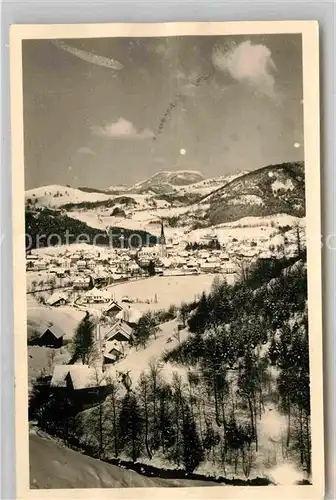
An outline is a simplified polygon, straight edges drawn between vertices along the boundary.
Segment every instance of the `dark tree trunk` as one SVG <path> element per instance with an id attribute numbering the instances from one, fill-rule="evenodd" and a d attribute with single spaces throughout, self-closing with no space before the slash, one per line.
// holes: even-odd
<path id="1" fill-rule="evenodd" d="M 103 412 L 102 403 L 99 403 L 99 458 L 101 458 L 103 451 Z"/>
<path id="2" fill-rule="evenodd" d="M 291 405 L 288 397 L 288 406 L 287 431 L 286 447 L 288 448 L 290 444 L 291 434 Z"/>
<path id="3" fill-rule="evenodd" d="M 112 402 L 113 420 L 114 437 L 114 441 L 115 455 L 117 457 L 119 453 L 118 444 L 118 436 L 116 420 L 116 408 L 114 396 L 113 397 Z"/>
<path id="4" fill-rule="evenodd" d="M 147 397 L 147 393 L 145 390 L 144 399 L 145 418 L 145 444 L 147 453 L 149 458 L 152 459 L 152 454 L 149 447 L 148 436 L 148 429 L 149 425 L 148 420 L 148 412 Z"/>
<path id="5" fill-rule="evenodd" d="M 217 391 L 215 374 L 214 373 L 213 380 L 213 385 L 215 401 L 215 412 L 216 422 L 218 426 L 221 426 L 221 423 L 219 417 L 218 400 L 218 396 Z"/>

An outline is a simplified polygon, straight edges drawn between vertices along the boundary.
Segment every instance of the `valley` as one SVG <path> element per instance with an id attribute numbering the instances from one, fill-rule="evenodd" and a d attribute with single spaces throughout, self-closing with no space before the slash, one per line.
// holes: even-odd
<path id="1" fill-rule="evenodd" d="M 26 254 L 28 369 L 31 422 L 69 447 L 84 450 L 95 459 L 129 461 L 155 467 L 159 470 L 184 470 L 205 476 L 225 477 L 229 481 L 265 480 L 274 483 L 309 481 L 309 408 L 292 395 L 289 403 L 279 389 L 286 372 L 279 348 L 290 329 L 294 349 L 306 347 L 305 313 L 305 228 L 302 165 L 285 165 L 267 167 L 253 172 L 207 180 L 196 173 L 164 172 L 130 188 L 120 187 L 103 192 L 49 185 L 26 193 L 26 229 L 32 243 Z M 44 488 L 44 481 L 34 473 L 31 477 L 32 487 Z M 97 464 L 104 477 L 113 477 L 113 470 Z M 42 451 L 46 445 L 33 436 L 33 446 Z M 269 311 L 281 311 L 277 323 Z M 248 390 L 244 390 L 246 380 L 255 380 Z M 72 240 L 63 238 L 67 231 L 72 232 Z M 111 480 L 98 479 L 105 488 Z M 45 237 L 41 246 L 37 244 L 42 233 Z M 51 455 L 59 455 L 52 444 Z M 138 484 L 135 475 L 130 484 Z M 278 291 L 288 288 L 288 295 Z"/>

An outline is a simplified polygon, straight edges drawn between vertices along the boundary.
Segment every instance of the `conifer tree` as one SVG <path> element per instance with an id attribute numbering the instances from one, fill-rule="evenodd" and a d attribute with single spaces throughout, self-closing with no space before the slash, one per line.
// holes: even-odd
<path id="1" fill-rule="evenodd" d="M 128 391 L 121 402 L 121 407 L 119 415 L 119 421 L 120 443 L 121 450 L 125 450 L 130 453 L 134 463 L 140 455 L 142 447 L 142 439 L 144 423 L 140 408 L 134 394 Z"/>
<path id="2" fill-rule="evenodd" d="M 204 460 L 204 453 L 200 439 L 198 435 L 195 422 L 191 414 L 190 409 L 187 404 L 184 409 L 184 416 L 182 428 L 183 446 L 183 463 L 187 472 L 189 473 L 193 472 L 198 465 Z"/>
<path id="3" fill-rule="evenodd" d="M 72 343 L 73 354 L 74 360 L 81 360 L 83 364 L 89 364 L 93 358 L 95 354 L 94 332 L 95 326 L 91 320 L 88 311 L 82 321 L 78 325 L 73 338 Z"/>
<path id="4" fill-rule="evenodd" d="M 208 303 L 208 299 L 204 291 L 199 301 L 198 307 L 189 320 L 188 323 L 190 330 L 194 333 L 199 334 L 203 334 L 209 321 L 210 309 Z"/>

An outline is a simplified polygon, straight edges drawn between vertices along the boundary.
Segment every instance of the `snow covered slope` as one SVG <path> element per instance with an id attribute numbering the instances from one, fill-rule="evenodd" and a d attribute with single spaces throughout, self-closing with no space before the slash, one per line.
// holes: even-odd
<path id="1" fill-rule="evenodd" d="M 191 184 L 204 180 L 204 176 L 198 171 L 188 170 L 182 170 L 178 171 L 162 171 L 155 174 L 148 179 L 140 182 L 134 185 L 131 189 L 133 191 L 147 191 L 161 186 L 163 190 L 165 186 L 168 193 L 170 187 L 170 191 L 174 191 L 176 186 L 183 186 Z"/>
<path id="2" fill-rule="evenodd" d="M 111 365 L 106 368 L 106 372 L 113 378 L 117 378 L 117 372 L 125 373 L 129 372 L 133 384 L 136 385 L 142 372 L 147 373 L 151 362 L 160 364 L 160 360 L 165 351 L 172 350 L 178 346 L 178 340 L 172 336 L 177 329 L 177 321 L 173 320 L 160 325 L 160 330 L 157 335 L 157 339 L 151 339 L 145 349 L 141 348 L 138 350 L 132 348 L 124 359 L 114 365 Z M 172 380 L 173 373 L 179 373 L 182 377 L 186 377 L 186 371 L 184 367 L 176 366 L 169 363 L 162 363 L 161 375 L 168 381 Z M 180 331 L 180 340 L 183 341 L 190 335 L 187 329 Z"/>
<path id="3" fill-rule="evenodd" d="M 203 198 L 198 206 L 209 205 L 204 222 L 212 225 L 237 220 L 247 216 L 265 216 L 280 213 L 286 213 L 290 215 L 302 217 L 305 213 L 305 189 L 304 162 L 294 162 L 264 167 L 237 178 Z"/>
<path id="4" fill-rule="evenodd" d="M 109 195 L 98 192 L 85 192 L 79 189 L 58 185 L 49 185 L 31 189 L 26 191 L 25 195 L 26 203 L 33 204 L 37 206 L 43 206 L 51 208 L 57 208 L 69 203 L 73 203 L 94 202 L 107 200 L 115 198 L 113 194 Z"/>
<path id="5" fill-rule="evenodd" d="M 248 171 L 243 171 L 235 173 L 226 175 L 222 175 L 210 178 L 207 178 L 201 181 L 185 186 L 181 186 L 177 187 L 178 191 L 182 194 L 195 193 L 205 195 L 209 194 L 237 178 L 248 173 Z"/>
<path id="6" fill-rule="evenodd" d="M 131 488 L 150 487 L 205 486 L 218 485 L 216 483 L 179 479 L 152 478 L 141 475 L 134 471 L 125 469 L 82 454 L 63 446 L 54 439 L 40 431 L 31 430 L 29 437 L 30 463 L 30 485 L 31 489 L 108 488 Z M 96 497 L 92 493 L 92 498 Z"/>

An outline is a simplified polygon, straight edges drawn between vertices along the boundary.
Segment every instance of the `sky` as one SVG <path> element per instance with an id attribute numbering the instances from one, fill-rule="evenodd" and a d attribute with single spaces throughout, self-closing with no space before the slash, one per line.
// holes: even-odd
<path id="1" fill-rule="evenodd" d="M 271 164 L 303 160 L 303 108 L 301 35 L 276 35 L 146 38 L 103 38 L 72 40 L 23 40 L 23 86 L 25 181 L 27 189 L 50 184 L 56 184 L 106 189 L 111 186 L 122 184 L 131 185 L 163 170 L 198 170 L 207 178 L 243 170 L 253 170 Z"/>

